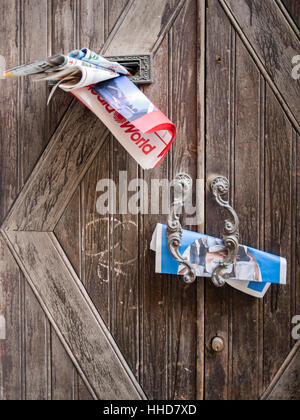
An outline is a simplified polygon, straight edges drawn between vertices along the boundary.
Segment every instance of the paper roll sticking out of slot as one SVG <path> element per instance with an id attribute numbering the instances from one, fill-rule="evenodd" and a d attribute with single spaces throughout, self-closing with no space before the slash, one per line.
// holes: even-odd
<path id="1" fill-rule="evenodd" d="M 34 81 L 54 81 L 59 82 L 59 87 L 67 92 L 84 87 L 96 84 L 100 82 L 112 79 L 118 77 L 119 75 L 109 70 L 93 68 L 76 66 L 62 70 L 51 72 L 36 77 Z"/>
<path id="2" fill-rule="evenodd" d="M 129 71 L 123 66 L 120 64 L 116 62 L 112 62 L 108 60 L 87 48 L 84 48 L 80 50 L 75 50 L 73 51 L 69 54 L 70 56 L 83 61 L 84 62 L 93 63 L 93 64 L 113 71 L 120 74 L 125 75 L 130 75 Z"/>
<path id="3" fill-rule="evenodd" d="M 74 96 L 93 112 L 110 130 L 133 158 L 140 164 L 143 169 L 150 169 L 158 165 L 165 157 L 171 146 L 176 134 L 176 127 L 126 76 L 130 74 L 128 70 L 119 63 L 110 61 L 88 49 L 76 50 L 67 55 L 58 54 L 31 64 L 19 66 L 5 72 L 6 77 L 12 77 L 33 76 L 35 81 L 50 81 L 55 83 L 49 97 L 48 104 L 58 87 Z"/>
<path id="4" fill-rule="evenodd" d="M 119 75 L 109 70 L 89 68 L 82 67 L 84 68 L 79 68 L 76 74 L 77 77 L 74 77 L 74 80 L 70 80 L 61 84 L 60 83 L 60 88 L 68 92 L 88 86 L 92 85 L 108 80 L 119 77 Z M 78 77 L 79 73 L 81 76 L 78 82 Z"/>

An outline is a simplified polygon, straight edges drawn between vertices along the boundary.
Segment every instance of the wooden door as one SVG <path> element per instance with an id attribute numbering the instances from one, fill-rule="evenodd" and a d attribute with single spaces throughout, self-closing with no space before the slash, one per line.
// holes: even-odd
<path id="1" fill-rule="evenodd" d="M 264 393 L 292 348 L 292 318 L 299 313 L 299 257 L 298 148 L 300 116 L 299 104 L 300 82 L 292 78 L 292 57 L 299 55 L 299 28 L 300 12 L 297 0 L 152 0 L 15 0 L 8 2 L 1 0 L 0 55 L 4 57 L 8 67 L 84 46 L 107 55 L 154 53 L 155 83 L 142 89 L 178 126 L 178 136 L 166 160 L 156 170 L 143 172 L 95 116 L 65 93 L 59 91 L 47 109 L 46 102 L 49 90 L 26 79 L 10 82 L 0 80 L 1 161 L 0 252 L 0 307 L 1 325 L 5 325 L 5 335 L 0 333 L 0 399 L 144 399 L 257 399 Z M 118 187 L 120 171 L 127 171 L 128 179 L 171 179 L 181 171 L 203 181 L 213 172 L 230 177 L 233 186 L 232 199 L 241 219 L 242 242 L 288 257 L 289 263 L 289 284 L 285 287 L 272 287 L 264 301 L 258 301 L 228 288 L 217 290 L 201 278 L 192 286 L 185 286 L 180 278 L 154 275 L 154 258 L 148 247 L 156 223 L 166 221 L 166 215 L 98 215 L 96 208 L 98 180 L 113 179 Z M 203 189 L 199 192 L 203 218 L 197 229 L 219 236 L 223 230 L 219 213 Z M 211 350 L 211 340 L 220 335 L 225 343 L 225 351 L 217 354 Z"/>

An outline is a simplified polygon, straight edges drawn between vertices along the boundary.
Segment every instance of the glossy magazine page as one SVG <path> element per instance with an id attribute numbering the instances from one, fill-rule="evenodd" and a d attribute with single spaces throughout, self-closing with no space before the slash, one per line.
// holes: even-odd
<path id="1" fill-rule="evenodd" d="M 287 267 L 287 263 L 286 259 L 246 246 L 240 245 L 236 262 L 230 269 L 228 284 L 233 287 L 243 292 L 258 298 L 263 298 L 272 283 L 286 285 Z M 226 257 L 226 250 L 221 239 L 214 238 L 206 235 L 190 231 L 184 229 L 180 250 L 181 254 L 191 262 L 196 271 L 197 276 L 210 278 L 215 269 Z M 159 224 L 156 228 L 151 243 L 151 248 L 156 254 L 156 273 L 179 275 L 184 275 L 186 268 L 176 261 L 170 253 L 168 248 L 167 233 L 167 226 Z"/>

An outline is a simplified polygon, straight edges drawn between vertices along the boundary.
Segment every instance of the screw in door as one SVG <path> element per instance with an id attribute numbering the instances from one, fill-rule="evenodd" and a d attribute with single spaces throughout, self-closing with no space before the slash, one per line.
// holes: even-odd
<path id="1" fill-rule="evenodd" d="M 220 337 L 215 337 L 212 341 L 212 347 L 213 351 L 217 353 L 221 353 L 224 350 L 225 346 L 224 340 Z"/>

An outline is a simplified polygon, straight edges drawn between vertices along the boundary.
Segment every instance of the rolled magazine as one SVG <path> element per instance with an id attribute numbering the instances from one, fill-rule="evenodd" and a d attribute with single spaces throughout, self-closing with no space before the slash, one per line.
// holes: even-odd
<path id="1" fill-rule="evenodd" d="M 176 127 L 131 81 L 128 77 L 130 73 L 125 67 L 116 62 L 112 62 L 86 48 L 79 50 L 74 50 L 67 55 L 57 54 L 31 64 L 19 66 L 4 72 L 5 77 L 16 77 L 33 76 L 35 81 L 54 81 L 55 85 L 49 99 L 50 100 L 57 87 L 69 92 L 93 112 L 109 129 L 127 151 L 143 169 L 150 169 L 158 165 L 164 158 L 171 146 L 176 134 Z"/>
<path id="2" fill-rule="evenodd" d="M 251 247 L 240 245 L 236 261 L 229 270 L 229 278 L 226 282 L 232 287 L 242 292 L 258 298 L 263 298 L 271 284 L 285 285 L 287 276 L 287 262 L 284 258 L 255 249 Z M 203 277 L 210 278 L 216 267 L 226 259 L 227 252 L 222 240 L 220 239 L 187 230 L 183 230 L 180 252 L 193 266 L 195 269 L 197 277 Z M 155 269 L 156 273 L 184 276 L 187 268 L 174 259 L 168 249 L 167 230 L 167 226 L 158 223 L 153 235 L 150 247 L 155 253 Z"/>

